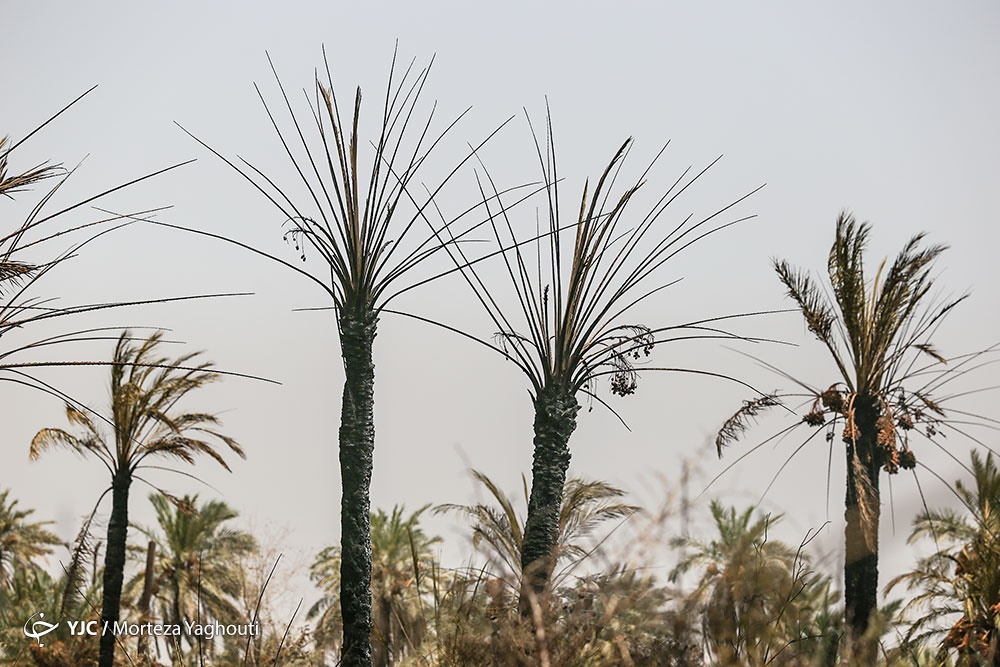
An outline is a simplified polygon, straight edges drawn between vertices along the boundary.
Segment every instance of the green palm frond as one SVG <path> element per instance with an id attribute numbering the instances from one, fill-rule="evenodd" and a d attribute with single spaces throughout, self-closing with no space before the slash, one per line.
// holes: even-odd
<path id="1" fill-rule="evenodd" d="M 617 501 L 626 494 L 621 489 L 602 481 L 592 481 L 574 477 L 567 480 L 560 507 L 558 532 L 556 542 L 557 580 L 565 579 L 577 564 L 591 555 L 600 541 L 594 539 L 595 529 L 608 522 L 623 521 L 642 510 L 637 506 Z M 514 502 L 495 482 L 482 472 L 473 470 L 472 476 L 490 492 L 492 504 L 463 505 L 445 504 L 435 507 L 435 513 L 458 512 L 470 522 L 473 532 L 473 546 L 485 549 L 487 556 L 496 561 L 492 564 L 506 570 L 495 574 L 519 579 L 521 571 L 521 548 L 524 526 L 524 520 L 515 508 Z M 526 480 L 522 479 L 525 489 L 523 503 L 528 504 Z M 516 581 L 509 581 L 510 588 L 517 590 Z"/>
<path id="2" fill-rule="evenodd" d="M 60 540 L 45 527 L 53 522 L 35 522 L 28 520 L 35 510 L 19 508 L 17 499 L 10 498 L 10 489 L 1 489 L 0 494 L 0 590 L 10 586 L 14 575 L 20 570 L 32 567 L 36 560 L 51 553 L 53 545 L 61 544 Z"/>
<path id="3" fill-rule="evenodd" d="M 832 344 L 833 325 L 836 319 L 833 308 L 827 298 L 813 280 L 809 274 L 795 269 L 786 260 L 774 260 L 773 265 L 776 272 L 787 290 L 788 295 L 796 302 L 805 319 L 809 331 L 826 344 Z"/>
<path id="4" fill-rule="evenodd" d="M 164 338 L 161 330 L 137 342 L 127 330 L 119 336 L 110 366 L 111 386 L 111 418 L 107 421 L 114 426 L 113 436 L 102 432 L 92 415 L 71 404 L 66 405 L 67 421 L 79 430 L 79 434 L 56 428 L 41 429 L 32 440 L 29 456 L 34 461 L 47 449 L 56 446 L 68 448 L 82 454 L 93 454 L 103 462 L 111 473 L 126 468 L 133 472 L 143 466 L 150 456 L 164 456 L 194 464 L 197 455 L 205 455 L 229 470 L 228 464 L 218 448 L 218 442 L 243 459 L 246 454 L 236 441 L 215 428 L 220 422 L 215 415 L 199 412 L 174 414 L 176 403 L 188 393 L 220 379 L 221 375 L 211 369 L 210 362 L 194 365 L 197 353 L 186 354 L 174 359 L 157 354 Z"/>
<path id="5" fill-rule="evenodd" d="M 933 640 L 941 642 L 943 652 L 953 651 L 962 664 L 975 664 L 1000 650 L 1000 633 L 995 628 L 1000 612 L 1000 476 L 992 453 L 983 458 L 975 450 L 971 454 L 973 485 L 964 480 L 957 480 L 953 489 L 966 508 L 963 514 L 949 508 L 928 508 L 916 517 L 909 542 L 932 539 L 936 550 L 930 555 L 919 559 L 914 569 L 896 577 L 885 586 L 887 591 L 904 584 L 911 597 L 904 610 L 916 616 L 909 622 L 906 637 L 912 641 Z"/>
<path id="6" fill-rule="evenodd" d="M 174 499 L 164 494 L 151 494 L 149 499 L 155 510 L 157 522 L 155 527 L 135 527 L 147 538 L 157 544 L 157 554 L 153 603 L 158 610 L 158 616 L 166 623 L 226 621 L 240 617 L 241 575 L 238 564 L 240 558 L 255 553 L 259 546 L 251 533 L 229 526 L 239 513 L 223 501 L 199 501 L 198 496 L 186 496 Z M 134 596 L 143 585 L 146 571 L 140 570 L 126 585 L 125 591 Z"/>

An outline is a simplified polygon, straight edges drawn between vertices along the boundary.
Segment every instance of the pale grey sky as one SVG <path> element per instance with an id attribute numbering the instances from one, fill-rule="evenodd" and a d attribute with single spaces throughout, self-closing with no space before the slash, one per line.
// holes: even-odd
<path id="1" fill-rule="evenodd" d="M 597 176 L 623 138 L 636 137 L 633 172 L 672 139 L 648 186 L 647 198 L 686 168 L 726 156 L 676 207 L 670 219 L 713 210 L 765 181 L 768 186 L 738 210 L 760 217 L 696 245 L 661 271 L 662 281 L 684 278 L 641 314 L 649 325 L 736 311 L 789 307 L 768 263 L 775 256 L 818 270 L 823 268 L 837 213 L 845 207 L 874 224 L 871 257 L 893 254 L 916 231 L 952 246 L 939 265 L 944 293 L 974 292 L 940 330 L 939 347 L 947 354 L 983 348 L 997 340 L 998 156 L 1000 152 L 1000 4 L 984 1 L 946 4 L 923 2 L 809 4 L 796 2 L 600 3 L 320 3 L 16 3 L 4 7 L 4 67 L 0 69 L 0 131 L 19 138 L 86 88 L 100 84 L 90 96 L 15 153 L 14 166 L 49 160 L 72 165 L 88 157 L 58 199 L 64 203 L 177 161 L 198 158 L 196 163 L 108 199 L 117 210 L 173 205 L 160 219 L 228 235 L 294 260 L 294 250 L 281 242 L 281 217 L 263 198 L 172 124 L 177 121 L 227 155 L 243 155 L 287 183 L 293 176 L 252 87 L 255 80 L 272 103 L 279 101 L 264 51 L 270 53 L 288 90 L 308 88 L 324 43 L 342 96 L 363 85 L 368 112 L 377 111 L 395 39 L 402 59 L 437 57 L 425 94 L 438 102 L 442 120 L 474 107 L 439 153 L 449 159 L 525 106 L 539 122 L 550 100 L 568 209 L 575 205 L 585 176 Z M 79 323 L 160 325 L 225 368 L 280 379 L 282 387 L 229 379 L 198 397 L 198 406 L 223 412 L 226 427 L 249 452 L 229 476 L 206 462 L 196 471 L 254 524 L 288 528 L 290 550 L 310 555 L 338 538 L 339 482 L 335 441 L 342 377 L 331 312 L 292 312 L 293 308 L 327 305 L 318 289 L 289 272 L 231 247 L 161 229 L 131 228 L 97 242 L 38 286 L 64 303 L 251 290 L 253 297 L 106 313 Z M 386 316 L 376 343 L 377 449 L 372 498 L 375 507 L 474 500 L 468 465 L 481 469 L 514 493 L 530 464 L 531 409 L 525 379 L 496 356 L 443 332 Z M 572 441 L 573 473 L 618 484 L 652 507 L 663 493 L 656 476 L 676 485 L 682 457 L 693 457 L 709 478 L 770 431 L 765 425 L 720 461 L 703 444 L 748 393 L 724 382 L 665 375 L 643 378 L 637 396 L 613 401 L 633 429 L 628 433 L 601 407 L 582 414 Z M 59 454 L 29 465 L 26 446 L 36 430 L 65 421 L 57 401 L 7 384 L 0 391 L 7 418 L 0 453 L 0 483 L 69 539 L 104 483 L 98 464 Z M 829 509 L 825 497 L 827 448 L 818 440 L 779 478 L 763 506 L 788 512 L 783 537 L 792 542 L 831 519 L 822 544 L 835 551 L 841 539 L 842 453 L 835 449 Z M 800 347 L 752 350 L 818 384 L 831 382 L 833 367 L 794 315 L 781 315 L 742 325 L 741 332 L 780 337 Z M 780 379 L 713 343 L 679 344 L 658 347 L 655 362 L 731 372 L 766 390 L 784 386 Z M 493 331 L 460 281 L 450 279 L 413 294 L 404 305 L 489 337 Z M 739 505 L 755 501 L 798 439 L 759 451 L 720 480 L 707 494 Z M 539 178 L 527 128 L 520 116 L 483 153 L 492 171 L 508 184 Z M 917 498 L 912 478 L 893 479 L 897 533 L 885 512 L 883 583 L 912 558 L 904 543 Z M 96 408 L 104 406 L 107 379 L 98 370 L 44 375 Z M 447 537 L 446 566 L 468 551 L 455 521 L 438 518 L 429 527 Z M 950 481 L 960 470 L 940 452 L 917 451 Z M 455 209 L 476 199 L 470 189 L 452 188 L 441 202 Z M 182 477 L 153 474 L 154 482 L 179 491 L 199 489 Z M 72 349 L 73 356 L 107 359 L 112 344 Z M 145 490 L 137 485 L 133 516 L 149 521 Z M 4 217 L 22 215 L 35 197 L 22 195 L 20 205 L 5 204 Z M 968 387 L 995 385 L 997 373 L 987 368 Z M 970 443 L 949 438 L 956 457 L 966 459 Z M 943 499 L 938 482 L 924 476 L 928 496 Z M 971 398 L 969 409 L 990 411 L 991 400 Z M 533 225 L 533 209 L 521 209 L 523 223 Z"/>

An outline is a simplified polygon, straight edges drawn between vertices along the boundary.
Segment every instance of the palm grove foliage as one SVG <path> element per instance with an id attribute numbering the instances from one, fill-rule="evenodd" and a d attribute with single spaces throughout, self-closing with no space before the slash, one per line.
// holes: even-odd
<path id="1" fill-rule="evenodd" d="M 13 585 L 13 579 L 16 571 L 26 569 L 35 559 L 52 553 L 52 546 L 60 544 L 58 538 L 46 528 L 47 522 L 31 522 L 27 520 L 35 510 L 18 510 L 18 500 L 9 498 L 10 490 L 5 489 L 0 492 L 0 589 L 10 589 Z"/>
<path id="2" fill-rule="evenodd" d="M 856 640 L 864 634 L 877 607 L 878 569 L 878 534 L 881 503 L 879 485 L 882 470 L 890 474 L 916 467 L 917 460 L 910 446 L 913 435 L 921 430 L 930 439 L 936 435 L 946 413 L 934 392 L 960 372 L 954 367 L 938 371 L 947 362 L 929 342 L 941 321 L 964 297 L 942 302 L 933 300 L 931 270 L 946 246 L 921 247 L 925 235 L 917 234 L 905 245 L 887 270 L 884 261 L 873 279 L 867 280 L 863 264 L 871 226 L 845 213 L 837 218 L 835 239 L 828 256 L 828 274 L 833 301 L 808 273 L 796 270 L 785 261 L 775 260 L 774 269 L 804 318 L 810 332 L 826 347 L 838 370 L 836 381 L 822 390 L 795 379 L 813 401 L 801 423 L 824 429 L 831 446 L 839 426 L 846 458 L 844 594 L 847 626 Z M 717 440 L 720 456 L 723 445 L 740 436 L 750 418 L 781 401 L 775 394 L 749 402 L 724 425 Z M 920 357 L 930 358 L 930 364 L 921 364 Z"/>
<path id="3" fill-rule="evenodd" d="M 58 308 L 36 293 L 40 280 L 104 233 L 151 217 L 152 209 L 52 228 L 66 215 L 162 170 L 60 208 L 53 201 L 73 171 L 49 164 L 12 168 L 12 154 L 25 140 L 0 139 L 0 197 L 12 198 L 49 179 L 55 183 L 14 227 L 0 232 L 0 379 L 63 399 L 70 428 L 42 428 L 31 442 L 31 459 L 56 446 L 99 460 L 111 476 L 112 507 L 104 547 L 90 536 L 97 509 L 85 520 L 60 575 L 50 573 L 59 540 L 4 490 L 0 492 L 0 664 L 57 667 L 169 662 L 176 664 L 317 666 L 332 657 L 348 667 L 497 665 L 589 666 L 776 665 L 875 664 L 875 651 L 861 657 L 859 640 L 887 629 L 877 613 L 880 476 L 919 465 L 910 443 L 918 434 L 933 441 L 949 425 L 940 389 L 974 364 L 977 354 L 948 361 L 930 344 L 940 322 L 963 299 L 935 300 L 931 270 L 945 246 L 925 247 L 919 234 L 869 280 L 863 267 L 870 227 L 842 213 L 828 259 L 829 293 L 808 274 L 775 260 L 779 280 L 838 369 L 834 383 L 816 388 L 788 376 L 807 391 L 805 424 L 846 445 L 844 613 L 833 610 L 839 594 L 806 552 L 810 534 L 794 549 L 770 534 L 779 520 L 711 502 L 715 534 L 702 541 L 686 534 L 671 544 L 685 549 L 672 574 L 698 573 L 693 589 L 670 588 L 656 576 L 670 565 L 608 559 L 604 547 L 616 528 L 639 512 L 614 485 L 567 477 L 581 395 L 612 409 L 597 393 L 603 377 L 618 397 L 633 394 L 641 371 L 683 372 L 733 379 L 724 373 L 643 363 L 661 343 L 694 339 L 759 340 L 737 335 L 723 324 L 750 312 L 661 326 L 639 323 L 633 314 L 674 282 L 661 282 L 662 267 L 693 243 L 750 217 L 725 218 L 755 190 L 701 219 L 691 216 L 663 228 L 676 200 L 714 165 L 680 174 L 639 217 L 632 217 L 658 155 L 635 182 L 616 187 L 633 142 L 620 145 L 592 188 L 588 181 L 570 221 L 563 216 L 551 120 L 542 146 L 535 134 L 545 221 L 525 235 L 508 215 L 521 187 L 501 190 L 485 170 L 477 174 L 477 204 L 449 220 L 437 196 L 486 142 L 473 146 L 430 188 L 418 182 L 431 155 L 460 118 L 432 132 L 435 111 L 416 121 L 429 70 L 407 66 L 400 76 L 394 57 L 375 135 L 365 142 L 360 87 L 343 116 L 328 64 L 306 95 L 308 115 L 296 111 L 275 73 L 286 121 L 258 94 L 296 177 L 290 186 L 248 162 L 220 157 L 264 196 L 283 216 L 284 236 L 310 264 L 308 270 L 235 240 L 226 240 L 290 268 L 319 285 L 332 302 L 345 374 L 339 424 L 342 542 L 319 553 L 310 574 L 324 596 L 308 612 L 316 630 L 270 628 L 255 646 L 180 638 L 163 650 L 106 632 L 95 642 L 64 628 L 35 643 L 19 625 L 43 609 L 62 619 L 114 622 L 120 618 L 178 624 L 259 618 L 270 576 L 252 592 L 240 563 L 260 555 L 254 535 L 232 527 L 237 512 L 225 502 L 152 494 L 158 526 L 139 529 L 149 548 L 127 545 L 129 496 L 134 481 L 161 459 L 193 463 L 203 453 L 229 470 L 219 446 L 244 456 L 213 414 L 180 410 L 185 395 L 218 379 L 221 373 L 192 355 L 161 357 L 162 333 L 141 340 L 122 332 L 110 362 L 21 359 L 55 345 L 110 338 L 109 328 L 75 330 L 17 343 L 14 336 L 42 321 L 128 304 L 112 302 Z M 525 519 L 489 476 L 473 473 L 493 497 L 490 503 L 438 506 L 470 521 L 473 545 L 488 554 L 484 565 L 443 569 L 419 521 L 426 511 L 371 511 L 369 498 L 374 446 L 374 341 L 382 314 L 415 315 L 388 308 L 399 295 L 451 273 L 461 274 L 490 317 L 497 334 L 486 345 L 516 365 L 528 378 L 534 415 L 532 482 L 524 481 Z M 953 489 L 969 513 L 924 508 L 910 540 L 932 538 L 935 550 L 889 586 L 905 584 L 912 597 L 899 646 L 881 653 L 887 664 L 1000 665 L 1000 477 L 994 457 L 972 454 L 973 487 L 959 481 Z M 37 367 L 90 364 L 110 367 L 111 417 L 105 418 L 34 374 Z M 776 393 L 748 401 L 718 434 L 719 451 L 759 414 L 793 396 Z M 511 311 L 474 267 L 491 256 L 502 262 L 518 305 Z M 472 257 L 469 234 L 485 226 L 494 242 L 488 254 Z M 38 258 L 56 239 L 83 236 L 66 250 Z M 453 262 L 448 270 L 416 274 L 442 253 Z M 482 205 L 485 221 L 463 222 Z"/>
<path id="4" fill-rule="evenodd" d="M 1000 665 L 1000 471 L 991 451 L 984 459 L 974 450 L 971 455 L 972 486 L 960 479 L 955 482 L 954 490 L 966 511 L 961 513 L 949 508 L 925 510 L 916 517 L 909 542 L 932 540 L 936 550 L 929 556 L 919 559 L 914 569 L 893 579 L 887 589 L 903 584 L 912 595 L 906 607 L 921 614 L 908 628 L 904 648 L 925 645 L 929 639 L 942 640 L 936 659 L 943 661 L 951 654 L 956 666 Z M 956 617 L 950 627 L 946 624 Z"/>
<path id="5" fill-rule="evenodd" d="M 173 359 L 157 356 L 163 333 L 158 331 L 145 340 L 135 342 L 126 331 L 120 337 L 115 349 L 110 375 L 110 434 L 105 433 L 92 416 L 72 404 L 66 404 L 66 416 L 76 433 L 57 428 L 40 429 L 31 442 L 30 457 L 37 460 L 46 449 L 61 447 L 98 459 L 111 476 L 112 511 L 108 525 L 104 569 L 102 621 L 113 623 L 119 619 L 126 554 L 129 493 L 134 479 L 144 480 L 136 474 L 158 458 L 194 464 L 197 454 L 206 454 L 228 470 L 228 466 L 213 441 L 218 441 L 240 456 L 246 456 L 236 441 L 216 430 L 220 420 L 212 414 L 195 412 L 177 413 L 176 404 L 187 394 L 220 378 L 208 362 L 189 367 L 198 353 L 192 353 Z M 106 633 L 101 636 L 101 667 L 112 667 L 116 636 Z"/>
<path id="6" fill-rule="evenodd" d="M 397 506 L 389 513 L 379 510 L 371 514 L 371 528 L 373 559 L 372 589 L 374 620 L 372 635 L 373 663 L 376 667 L 388 667 L 419 648 L 427 632 L 429 609 L 425 597 L 429 591 L 428 583 L 438 566 L 430 549 L 441 539 L 428 537 L 419 526 L 419 519 L 428 506 L 422 508 L 404 518 L 404 507 Z M 341 549 L 336 545 L 321 551 L 311 569 L 311 577 L 323 592 L 323 597 L 310 608 L 308 617 L 316 619 L 315 639 L 319 648 L 334 651 L 343 645 L 343 621 L 337 598 L 340 589 Z"/>
<path id="7" fill-rule="evenodd" d="M 241 591 L 242 578 L 237 566 L 238 559 L 254 552 L 257 547 L 255 538 L 249 533 L 230 527 L 230 522 L 237 517 L 237 512 L 223 501 L 215 500 L 199 503 L 197 496 L 186 496 L 174 502 L 161 494 L 152 494 L 149 499 L 156 513 L 157 528 L 137 528 L 155 547 L 155 566 L 151 574 L 151 616 L 169 624 L 213 622 L 232 623 L 243 616 L 237 604 Z M 125 592 L 132 600 L 143 594 L 148 574 L 144 567 L 125 585 Z M 168 644 L 169 653 L 179 658 L 183 641 L 192 642 L 200 638 L 184 635 L 173 645 Z"/>
<path id="8" fill-rule="evenodd" d="M 636 392 L 639 370 L 725 375 L 691 369 L 643 367 L 639 362 L 650 355 L 657 344 L 694 338 L 739 338 L 719 327 L 718 322 L 736 316 L 720 317 L 655 328 L 629 321 L 630 310 L 673 283 L 656 283 L 659 269 L 682 251 L 707 236 L 753 216 L 745 216 L 720 224 L 719 219 L 760 187 L 700 220 L 689 216 L 670 228 L 664 218 L 669 206 L 719 160 L 691 176 L 690 168 L 659 194 L 652 208 L 632 220 L 632 201 L 643 186 L 653 164 L 634 183 L 614 194 L 617 179 L 632 146 L 631 138 L 622 144 L 604 169 L 593 190 L 585 183 L 575 219 L 568 225 L 561 213 L 559 177 L 550 118 L 544 151 L 535 140 L 546 199 L 544 234 L 535 251 L 523 248 L 523 234 L 515 229 L 507 210 L 491 203 L 502 196 L 491 178 L 479 187 L 490 214 L 491 228 L 516 295 L 518 307 L 509 309 L 497 302 L 493 291 L 472 268 L 461 246 L 447 248 L 497 329 L 495 344 L 479 340 L 515 364 L 528 378 L 534 411 L 531 491 L 520 555 L 521 567 L 525 574 L 521 610 L 528 614 L 528 596 L 542 594 L 552 573 L 561 499 L 571 456 L 568 441 L 576 428 L 580 393 L 607 405 L 596 393 L 599 380 L 609 377 L 611 393 L 624 397 Z"/>
<path id="9" fill-rule="evenodd" d="M 719 535 L 707 542 L 689 538 L 678 538 L 674 543 L 689 552 L 671 573 L 672 580 L 696 567 L 701 573 L 696 586 L 685 602 L 703 620 L 702 633 L 707 648 L 716 664 L 753 666 L 795 664 L 801 656 L 820 656 L 838 641 L 838 620 L 829 613 L 829 605 L 837 599 L 830 589 L 830 580 L 816 573 L 804 549 L 809 538 L 796 550 L 768 534 L 783 517 L 769 515 L 753 518 L 753 507 L 741 512 L 713 500 L 709 507 Z"/>

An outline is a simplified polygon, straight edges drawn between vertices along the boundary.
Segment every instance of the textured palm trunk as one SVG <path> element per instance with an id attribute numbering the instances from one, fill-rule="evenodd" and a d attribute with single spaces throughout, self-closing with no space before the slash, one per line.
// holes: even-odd
<path id="1" fill-rule="evenodd" d="M 339 319 L 341 349 L 345 367 L 345 380 L 339 436 L 342 489 L 341 519 L 342 523 L 341 598 L 340 602 L 343 622 L 343 648 L 341 664 L 345 667 L 371 667 L 372 598 L 371 591 L 372 559 L 370 528 L 370 505 L 369 492 L 372 472 L 374 440 L 373 403 L 374 368 L 372 357 L 373 342 L 376 334 L 377 316 L 369 310 L 360 311 L 343 310 Z"/>
<path id="2" fill-rule="evenodd" d="M 391 601 L 384 595 L 380 597 L 377 613 L 373 645 L 373 667 L 390 667 L 391 643 Z"/>
<path id="3" fill-rule="evenodd" d="M 113 477 L 112 492 L 112 510 L 107 532 L 107 541 L 103 579 L 102 623 L 104 630 L 100 638 L 99 667 L 113 667 L 116 638 L 112 631 L 114 624 L 119 620 L 121 595 L 123 583 L 123 574 L 126 558 L 126 549 L 128 518 L 128 497 L 131 481 L 131 473 L 127 466 L 121 466 Z"/>
<path id="4" fill-rule="evenodd" d="M 555 564 L 555 551 L 563 489 L 571 456 L 567 443 L 576 427 L 576 417 L 580 407 L 574 393 L 562 387 L 544 387 L 535 400 L 534 447 L 531 490 L 521 552 L 522 586 L 519 607 L 522 617 L 531 615 L 530 595 L 539 596 L 544 592 Z"/>
<path id="5" fill-rule="evenodd" d="M 847 485 L 845 503 L 845 599 L 846 621 L 850 637 L 857 650 L 857 643 L 868 629 L 872 614 L 877 608 L 878 570 L 878 537 L 880 509 L 879 473 L 881 464 L 877 442 L 878 434 L 878 403 L 874 398 L 858 396 L 854 402 L 855 418 L 858 434 L 855 443 L 847 445 Z"/>

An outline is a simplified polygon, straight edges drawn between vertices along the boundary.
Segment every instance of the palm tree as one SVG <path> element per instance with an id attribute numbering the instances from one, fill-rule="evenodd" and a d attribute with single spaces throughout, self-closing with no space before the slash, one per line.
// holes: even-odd
<path id="1" fill-rule="evenodd" d="M 753 518 L 753 507 L 740 512 L 713 500 L 710 507 L 718 536 L 707 542 L 686 537 L 675 540 L 674 544 L 692 551 L 671 573 L 671 580 L 694 568 L 704 568 L 698 583 L 685 604 L 686 611 L 700 610 L 703 620 L 703 636 L 717 664 L 757 666 L 783 663 L 794 656 L 807 654 L 808 641 L 823 638 L 819 634 L 813 636 L 815 613 L 823 611 L 829 598 L 829 581 L 814 574 L 802 545 L 796 549 L 768 535 L 783 517 L 767 515 Z"/>
<path id="2" fill-rule="evenodd" d="M 910 447 L 910 437 L 921 425 L 930 439 L 941 428 L 944 411 L 933 392 L 967 369 L 966 362 L 936 373 L 946 361 L 927 340 L 944 318 L 964 297 L 944 302 L 930 300 L 932 266 L 946 246 L 921 247 L 925 235 L 919 233 L 907 243 L 886 272 L 884 261 L 871 283 L 865 278 L 864 257 L 871 225 L 857 222 L 844 212 L 837 218 L 835 239 L 829 254 L 828 272 L 833 299 L 806 273 L 793 268 L 785 261 L 774 260 L 774 269 L 804 318 L 809 330 L 828 350 L 838 370 L 837 381 L 823 391 L 795 379 L 807 391 L 812 407 L 800 423 L 824 429 L 832 448 L 835 426 L 841 426 L 846 458 L 845 531 L 845 596 L 846 622 L 853 639 L 858 641 L 868 629 L 870 618 L 877 609 L 878 570 L 879 484 L 881 470 L 891 474 L 916 467 L 916 458 Z M 764 409 L 780 404 L 782 396 L 772 395 L 750 401 L 725 423 L 716 441 L 720 456 L 724 445 L 740 436 L 754 416 Z M 919 364 L 918 355 L 928 355 L 933 363 L 925 367 Z"/>
<path id="3" fill-rule="evenodd" d="M 90 415 L 71 404 L 66 404 L 66 417 L 78 434 L 56 428 L 41 429 L 32 439 L 29 458 L 36 461 L 46 449 L 57 446 L 97 458 L 111 475 L 112 510 L 108 527 L 104 571 L 102 622 L 114 624 L 119 618 L 128 529 L 128 498 L 133 479 L 144 480 L 135 474 L 148 466 L 150 458 L 171 459 L 193 464 L 197 454 L 205 454 L 230 470 L 212 440 L 221 442 L 242 458 L 246 456 L 235 440 L 215 430 L 220 421 L 212 414 L 193 412 L 173 414 L 177 402 L 190 392 L 220 379 L 209 362 L 191 366 L 198 353 L 191 353 L 173 360 L 156 355 L 163 336 L 161 331 L 136 344 L 127 330 L 119 337 L 111 364 L 110 387 L 112 436 L 103 433 Z M 100 667 L 111 667 L 114 659 L 115 637 L 111 632 L 101 635 Z"/>
<path id="4" fill-rule="evenodd" d="M 358 86 L 353 101 L 353 115 L 345 124 L 324 52 L 325 82 L 317 74 L 312 86 L 316 101 L 308 109 L 317 134 L 307 138 L 308 122 L 301 122 L 271 64 L 292 128 L 284 131 L 259 90 L 260 99 L 307 195 L 296 199 L 261 169 L 240 158 L 238 165 L 192 135 L 199 143 L 235 170 L 278 209 L 285 227 L 284 239 L 293 244 L 304 262 L 311 253 L 319 257 L 319 271 L 315 274 L 259 249 L 210 232 L 163 223 L 158 224 L 222 240 L 286 266 L 319 286 L 333 304 L 345 375 L 339 432 L 340 477 L 342 486 L 340 603 L 344 622 L 343 666 L 348 667 L 371 666 L 372 600 L 371 596 L 372 558 L 369 491 L 373 467 L 374 433 L 374 376 L 373 347 L 380 317 L 397 296 L 452 272 L 446 271 L 401 285 L 427 260 L 476 229 L 476 224 L 456 234 L 451 227 L 474 210 L 475 206 L 440 227 L 433 226 L 425 212 L 437 195 L 489 136 L 423 196 L 413 193 L 413 184 L 425 161 L 465 112 L 436 135 L 431 132 L 434 111 L 414 133 L 410 129 L 430 68 L 416 70 L 412 62 L 399 78 L 394 54 L 377 136 L 370 143 L 372 148 L 367 162 L 361 154 L 369 143 L 360 138 L 362 92 Z M 430 230 L 420 238 L 425 223 Z"/>
<path id="5" fill-rule="evenodd" d="M 176 625 L 238 618 L 240 614 L 237 602 L 241 582 L 235 559 L 252 554 L 258 548 L 255 538 L 246 532 L 225 525 L 239 514 L 224 502 L 216 500 L 199 503 L 197 496 L 186 496 L 175 503 L 161 494 L 151 494 L 149 498 L 157 517 L 157 528 L 137 528 L 140 532 L 156 545 L 157 560 L 153 575 L 154 598 L 159 608 L 159 617 L 164 623 Z M 146 570 L 142 569 L 125 587 L 126 594 L 135 595 L 141 590 L 146 579 Z"/>
<path id="6" fill-rule="evenodd" d="M 56 536 L 45 528 L 53 522 L 30 522 L 26 520 L 34 513 L 33 509 L 20 510 L 16 499 L 9 499 L 10 489 L 0 490 L 0 590 L 11 588 L 13 579 L 19 571 L 30 569 L 34 564 L 35 559 L 50 554 L 52 546 L 62 544 Z"/>
<path id="7" fill-rule="evenodd" d="M 507 272 L 515 291 L 520 311 L 506 312 L 473 269 L 463 269 L 463 274 L 496 327 L 495 344 L 477 339 L 515 364 L 528 378 L 534 414 L 533 458 L 530 497 L 520 557 L 525 576 L 524 594 L 542 594 L 552 573 L 563 489 L 571 457 L 568 441 L 576 428 L 581 393 L 608 406 L 596 393 L 598 381 L 608 376 L 611 393 L 624 397 L 636 392 L 639 370 L 681 372 L 726 377 L 715 373 L 682 368 L 650 368 L 640 364 L 660 342 L 706 338 L 738 338 L 719 328 L 720 317 L 654 328 L 625 319 L 632 308 L 673 283 L 649 283 L 659 268 L 696 241 L 752 216 L 718 224 L 717 219 L 760 187 L 699 221 L 690 216 L 668 230 L 658 227 L 668 207 L 718 160 L 691 177 L 688 168 L 629 230 L 620 228 L 652 164 L 634 184 L 613 196 L 616 179 L 632 146 L 631 138 L 622 144 L 600 176 L 592 193 L 585 183 L 575 222 L 567 225 L 560 214 L 559 183 L 550 119 L 544 155 L 536 142 L 547 200 L 547 224 L 542 245 L 534 259 L 524 251 L 505 209 L 491 211 L 492 232 L 503 252 Z M 492 181 L 480 186 L 488 208 L 500 195 Z M 448 249 L 459 267 L 470 264 L 461 246 Z M 521 596 L 522 612 L 527 613 L 526 595 Z M 566 233 L 573 235 L 571 244 L 563 240 Z"/>
<path id="8" fill-rule="evenodd" d="M 558 515 L 556 541 L 553 553 L 553 571 L 550 584 L 557 589 L 593 553 L 595 546 L 591 538 L 598 527 L 608 521 L 628 519 L 641 508 L 618 501 L 625 492 L 603 481 L 589 481 L 576 477 L 568 479 L 564 486 Z M 457 512 L 464 515 L 472 523 L 474 548 L 484 548 L 491 561 L 490 570 L 500 585 L 512 591 L 518 591 L 523 577 L 522 554 L 526 523 L 515 507 L 514 501 L 483 473 L 472 469 L 473 478 L 486 488 L 495 504 L 458 505 L 448 504 L 438 506 L 435 512 Z M 527 483 L 522 477 L 525 505 L 530 502 Z M 503 591 L 497 591 L 497 600 L 507 596 Z"/>
<path id="9" fill-rule="evenodd" d="M 419 518 L 429 506 L 424 506 L 404 519 L 404 508 L 396 505 L 390 514 L 380 509 L 370 515 L 373 553 L 373 575 L 371 584 L 374 610 L 373 647 L 373 662 L 376 667 L 387 667 L 418 648 L 427 632 L 426 607 L 423 597 L 429 590 L 428 581 L 437 567 L 431 548 L 441 540 L 437 537 L 428 537 L 419 526 Z M 311 576 L 324 592 L 324 596 L 309 610 L 309 618 L 317 618 L 316 640 L 323 646 L 335 650 L 340 646 L 343 630 L 343 623 L 336 600 L 340 585 L 340 548 L 333 546 L 322 550 L 313 565 Z"/>
<path id="10" fill-rule="evenodd" d="M 894 578 L 887 586 L 887 591 L 904 582 L 912 596 L 904 610 L 924 609 L 925 613 L 912 623 L 906 635 L 907 644 L 921 644 L 932 638 L 943 639 L 937 658 L 943 661 L 953 651 L 957 666 L 1000 665 L 1000 472 L 991 452 L 984 460 L 976 451 L 971 451 L 971 463 L 974 487 L 960 480 L 956 481 L 954 490 L 968 514 L 948 509 L 926 509 L 916 517 L 909 542 L 914 543 L 929 537 L 935 541 L 936 552 L 919 560 L 914 570 Z M 942 621 L 955 614 L 960 617 L 949 627 L 940 625 Z"/>

